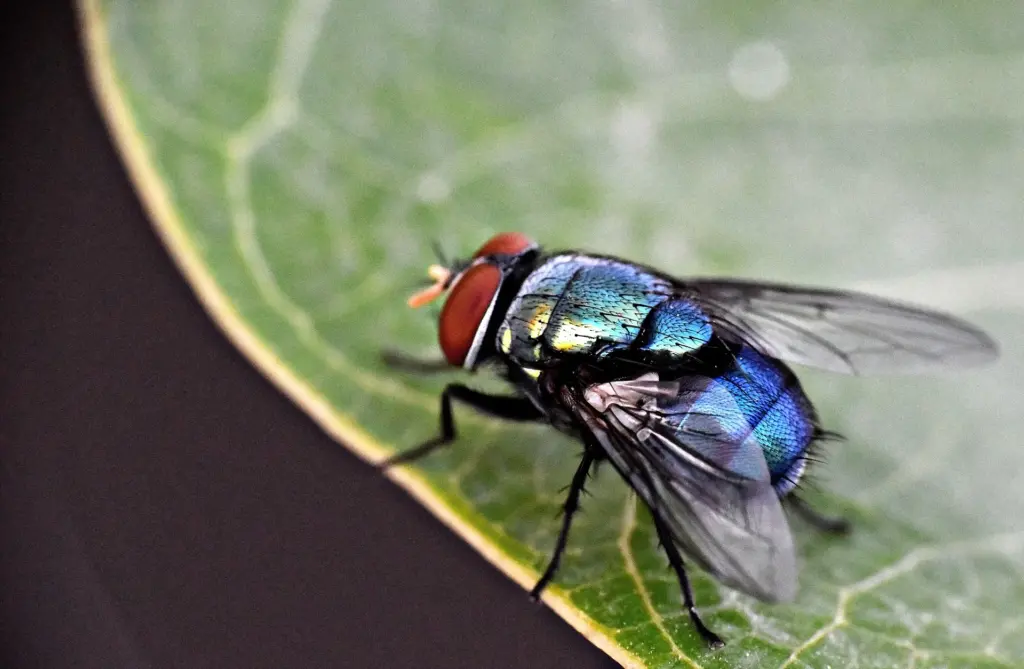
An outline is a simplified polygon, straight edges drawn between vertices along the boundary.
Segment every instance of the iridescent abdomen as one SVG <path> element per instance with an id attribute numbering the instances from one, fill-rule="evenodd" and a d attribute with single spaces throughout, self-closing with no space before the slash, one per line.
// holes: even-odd
<path id="1" fill-rule="evenodd" d="M 586 355 L 605 356 L 613 352 L 631 349 L 683 356 L 697 350 L 710 339 L 712 332 L 708 319 L 697 307 L 678 296 L 669 281 L 634 265 L 604 258 L 574 254 L 561 254 L 547 259 L 526 278 L 497 333 L 499 349 L 524 366 L 548 366 L 569 356 Z"/>
<path id="2" fill-rule="evenodd" d="M 813 408 L 793 374 L 780 363 L 766 357 L 749 347 L 743 347 L 735 357 L 735 364 L 727 371 L 713 378 L 708 378 L 698 392 L 688 393 L 680 397 L 678 411 L 679 436 L 682 442 L 701 450 L 699 439 L 687 438 L 688 433 L 718 434 L 735 443 L 754 441 L 762 450 L 776 490 L 780 495 L 789 492 L 799 479 L 805 466 L 805 454 L 816 434 L 816 419 Z M 742 463 L 722 462 L 722 453 L 708 451 L 705 455 L 710 461 L 739 474 L 745 474 Z M 718 440 L 708 440 L 706 447 L 709 451 L 717 448 Z"/>

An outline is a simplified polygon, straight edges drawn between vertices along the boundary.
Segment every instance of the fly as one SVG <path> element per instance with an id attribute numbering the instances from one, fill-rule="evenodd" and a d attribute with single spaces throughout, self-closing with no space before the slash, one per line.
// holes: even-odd
<path id="1" fill-rule="evenodd" d="M 415 308 L 445 295 L 437 329 L 445 367 L 493 368 L 511 384 L 510 395 L 488 395 L 456 382 L 445 387 L 440 398 L 440 435 L 385 461 L 384 467 L 412 461 L 452 442 L 457 436 L 450 405 L 456 400 L 490 416 L 513 421 L 545 422 L 580 440 L 585 448 L 565 499 L 562 523 L 551 560 L 530 594 L 536 599 L 556 574 L 587 477 L 596 463 L 607 460 L 649 509 L 658 536 L 681 587 L 683 601 L 696 630 L 711 648 L 724 642 L 703 623 L 695 607 L 684 560 L 694 562 L 723 584 L 766 602 L 793 601 L 797 590 L 796 554 L 783 504 L 826 532 L 847 532 L 847 520 L 822 516 L 793 493 L 807 467 L 812 446 L 828 437 L 789 363 L 851 374 L 919 371 L 987 362 L 997 357 L 997 344 L 981 330 L 955 317 L 859 293 L 732 279 L 679 279 L 627 260 L 572 251 L 547 253 L 521 233 L 502 233 L 489 240 L 468 260 L 431 266 L 427 272 L 435 284 L 408 299 Z M 391 361 L 424 371 L 425 366 L 394 356 Z"/>

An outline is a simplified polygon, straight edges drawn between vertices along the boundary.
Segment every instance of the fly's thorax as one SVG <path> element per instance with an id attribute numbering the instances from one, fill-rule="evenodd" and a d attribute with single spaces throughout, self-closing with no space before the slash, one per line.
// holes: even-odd
<path id="1" fill-rule="evenodd" d="M 664 357 L 681 357 L 696 351 L 712 338 L 710 319 L 696 306 L 677 293 L 670 281 L 640 266 L 615 259 L 574 253 L 561 253 L 546 258 L 526 277 L 497 331 L 497 349 L 519 365 L 543 368 L 556 365 L 568 356 L 588 355 L 606 357 L 630 351 Z"/>
<path id="2" fill-rule="evenodd" d="M 496 340 L 498 349 L 518 365 L 525 368 L 542 368 L 548 363 L 544 348 L 544 339 L 551 317 L 574 273 L 583 267 L 594 265 L 594 261 L 586 256 L 570 253 L 553 255 L 543 260 L 524 280 L 510 305 L 498 330 Z"/>

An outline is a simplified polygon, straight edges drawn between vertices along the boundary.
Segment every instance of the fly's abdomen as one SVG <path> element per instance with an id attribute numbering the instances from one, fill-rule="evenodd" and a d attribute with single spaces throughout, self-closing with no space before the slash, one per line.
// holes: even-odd
<path id="1" fill-rule="evenodd" d="M 763 356 L 750 347 L 743 347 L 736 356 L 735 364 L 730 370 L 708 381 L 704 388 L 689 404 L 685 413 L 680 414 L 678 434 L 681 441 L 703 451 L 699 435 L 716 435 L 715 439 L 706 440 L 706 457 L 717 465 L 741 475 L 751 475 L 745 469 L 750 463 L 730 461 L 730 453 L 720 452 L 722 443 L 747 443 L 752 439 L 763 452 L 773 485 L 780 496 L 789 492 L 801 478 L 805 464 L 804 454 L 816 435 L 816 418 L 812 407 L 792 373 L 779 363 Z"/>

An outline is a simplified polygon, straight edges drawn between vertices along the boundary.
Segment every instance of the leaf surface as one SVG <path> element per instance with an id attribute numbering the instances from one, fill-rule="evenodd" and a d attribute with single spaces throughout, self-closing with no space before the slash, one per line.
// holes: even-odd
<path id="1" fill-rule="evenodd" d="M 371 461 L 434 435 L 440 386 L 458 375 L 418 379 L 383 368 L 378 359 L 383 346 L 436 356 L 435 313 L 406 310 L 404 300 L 420 283 L 436 239 L 452 254 L 468 254 L 495 231 L 522 230 L 551 247 L 577 247 L 629 257 L 680 275 L 729 275 L 868 289 L 969 315 L 1002 341 L 1004 357 L 990 369 L 930 378 L 868 379 L 801 373 L 829 428 L 847 434 L 848 444 L 827 444 L 813 476 L 819 506 L 851 516 L 857 529 L 849 539 L 826 538 L 794 520 L 802 565 L 800 596 L 793 605 L 764 606 L 696 574 L 694 588 L 705 619 L 730 645 L 709 654 L 691 628 L 649 522 L 609 468 L 593 484 L 548 604 L 624 665 L 653 667 L 1024 666 L 1024 517 L 1021 389 L 1024 288 L 1024 19 L 1019 5 L 900 8 L 879 2 L 832 8 L 812 1 L 693 7 L 675 2 L 469 2 L 460 0 L 139 2 L 128 0 L 81 0 L 84 32 L 98 94 L 130 170 L 161 235 L 207 309 L 244 353 L 337 439 Z M 459 410 L 460 441 L 394 478 L 515 580 L 529 586 L 546 563 L 559 526 L 553 519 L 576 463 L 578 447 L 546 427 L 502 425 Z"/>

